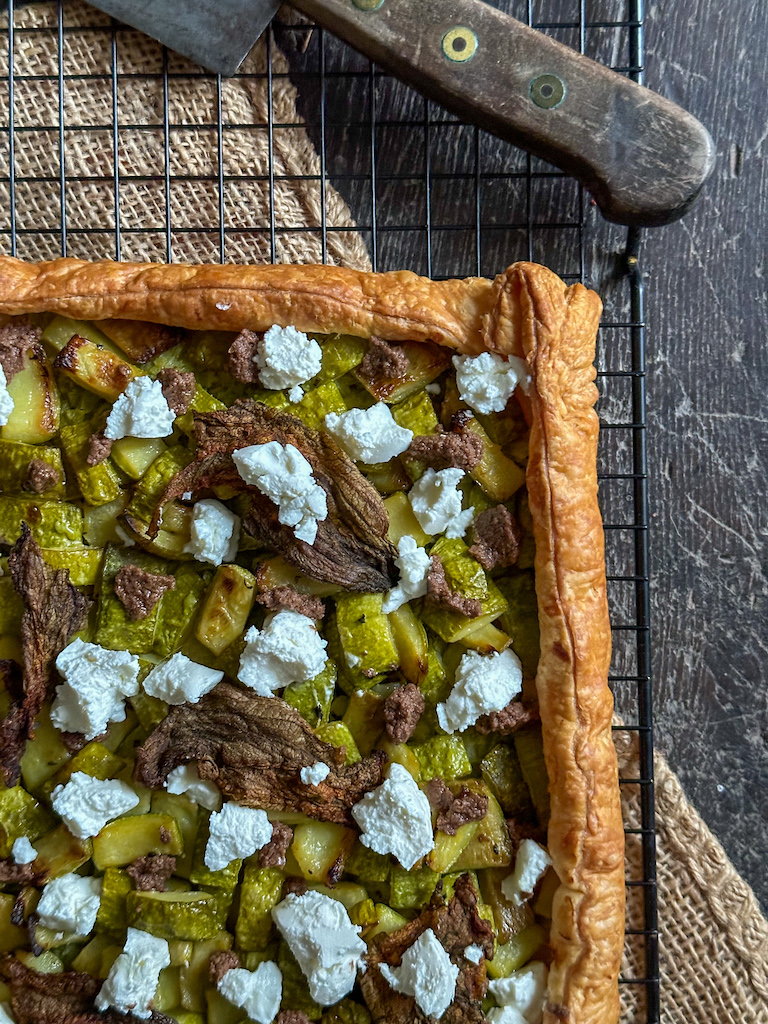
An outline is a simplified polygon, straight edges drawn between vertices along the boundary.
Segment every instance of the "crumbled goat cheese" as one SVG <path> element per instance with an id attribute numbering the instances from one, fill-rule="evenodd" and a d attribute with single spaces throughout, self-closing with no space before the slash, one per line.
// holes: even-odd
<path id="1" fill-rule="evenodd" d="M 272 390 L 292 389 L 289 397 L 292 402 L 300 401 L 304 391 L 298 386 L 314 377 L 320 371 L 322 362 L 322 350 L 319 344 L 302 332 L 291 326 L 283 328 L 275 324 L 266 333 L 253 359 L 259 368 L 259 382 L 265 388 Z"/>
<path id="2" fill-rule="evenodd" d="M 88 741 L 103 733 L 110 722 L 125 721 L 125 698 L 136 695 L 138 688 L 139 658 L 127 652 L 108 650 L 96 644 L 88 643 L 77 638 L 58 655 L 55 665 L 65 681 L 57 687 L 51 711 L 51 720 L 55 727 L 63 731 L 83 733 Z"/>
<path id="3" fill-rule="evenodd" d="M 385 596 L 382 609 L 385 614 L 396 610 L 409 601 L 425 595 L 427 591 L 427 577 L 432 560 L 424 548 L 420 548 L 412 536 L 404 535 L 397 543 L 398 556 L 394 559 L 400 573 L 398 585 Z"/>
<path id="4" fill-rule="evenodd" d="M 331 432 L 352 459 L 368 464 L 375 464 L 387 462 L 407 449 L 413 438 L 413 432 L 409 429 L 399 426 L 393 418 L 390 408 L 382 401 L 367 409 L 352 409 L 341 414 L 331 413 L 326 414 L 324 424 L 327 431 Z"/>
<path id="5" fill-rule="evenodd" d="M 464 948 L 464 957 L 474 964 L 479 964 L 483 956 L 483 950 L 479 945 L 473 944 Z"/>
<path id="6" fill-rule="evenodd" d="M 144 1019 L 151 1017 L 150 1005 L 158 985 L 160 971 L 171 964 L 168 941 L 129 926 L 123 952 L 118 956 L 95 1000 L 96 1008 L 102 1012 L 112 1007 L 124 1013 L 131 1013 L 137 1017 Z"/>
<path id="7" fill-rule="evenodd" d="M 178 651 L 168 660 L 154 667 L 145 678 L 142 684 L 145 692 L 170 704 L 196 703 L 207 693 L 222 680 L 224 673 L 193 662 Z"/>
<path id="8" fill-rule="evenodd" d="M 86 937 L 94 927 L 100 902 L 102 883 L 101 879 L 70 873 L 54 879 L 45 886 L 36 910 L 39 921 L 42 926 L 71 937 Z"/>
<path id="9" fill-rule="evenodd" d="M 503 895 L 514 904 L 521 905 L 533 895 L 536 885 L 552 862 L 546 849 L 531 839 L 523 839 L 518 848 L 513 871 L 502 882 L 501 887 Z"/>
<path id="10" fill-rule="evenodd" d="M 232 800 L 223 805 L 222 811 L 212 813 L 209 820 L 209 836 L 204 855 L 204 862 L 207 867 L 215 871 L 226 867 L 234 860 L 250 856 L 268 843 L 272 837 L 273 827 L 264 811 L 242 806 Z"/>
<path id="11" fill-rule="evenodd" d="M 112 408 L 107 419 L 104 434 L 107 439 L 116 440 L 126 437 L 147 438 L 167 437 L 173 430 L 175 415 L 164 396 L 160 382 L 147 376 L 139 376 L 130 381 L 125 390 L 117 399 Z"/>
<path id="12" fill-rule="evenodd" d="M 541 1024 L 546 993 L 548 971 L 547 967 L 542 961 L 532 961 L 524 967 L 514 972 L 508 977 L 489 982 L 489 991 L 500 1006 L 513 1009 L 529 1024 Z"/>
<path id="13" fill-rule="evenodd" d="M 434 847 L 430 803 L 405 767 L 395 762 L 389 766 L 387 779 L 379 786 L 365 795 L 352 809 L 352 815 L 361 830 L 360 843 L 380 854 L 393 854 L 405 869 L 411 869 L 420 858 L 430 852 Z"/>
<path id="14" fill-rule="evenodd" d="M 139 797 L 127 783 L 115 779 L 100 780 L 81 772 L 74 772 L 66 784 L 57 786 L 52 792 L 52 804 L 55 811 L 73 834 L 82 839 L 97 835 L 108 822 L 134 808 L 139 802 Z"/>
<path id="15" fill-rule="evenodd" d="M 8 1002 L 0 1003 L 0 1024 L 16 1024 L 15 1018 L 12 1015 L 10 1004 Z"/>
<path id="16" fill-rule="evenodd" d="M 282 994 L 282 974 L 277 964 L 271 961 L 263 961 L 252 971 L 241 968 L 233 968 L 227 971 L 218 983 L 218 991 L 232 1004 L 245 1011 L 249 1019 L 257 1024 L 271 1024 L 279 1010 Z"/>
<path id="17" fill-rule="evenodd" d="M 12 858 L 15 864 L 25 864 L 33 862 L 37 856 L 37 852 L 29 839 L 25 836 L 21 836 L 14 841 L 11 852 Z"/>
<path id="18" fill-rule="evenodd" d="M 317 762 L 312 765 L 303 767 L 300 772 L 301 781 L 306 785 L 317 786 L 328 777 L 330 770 L 329 766 L 322 762 Z"/>
<path id="19" fill-rule="evenodd" d="M 325 666 L 327 642 L 320 635 L 313 621 L 306 616 L 292 611 L 281 611 L 266 620 L 262 630 L 250 626 L 244 637 L 246 644 L 240 659 L 238 679 L 262 696 L 271 696 L 275 691 L 295 682 L 302 682 L 313 678 L 321 672 Z"/>
<path id="20" fill-rule="evenodd" d="M 0 364 L 0 426 L 6 425 L 15 407 L 13 399 L 7 388 L 7 379 L 2 366 Z"/>
<path id="21" fill-rule="evenodd" d="M 461 469 L 453 468 L 437 471 L 430 467 L 413 486 L 409 493 L 410 504 L 420 526 L 426 533 L 433 535 L 445 533 L 448 538 L 458 538 L 463 536 L 474 517 L 474 506 L 462 512 L 462 494 L 456 489 L 464 474 Z"/>
<path id="22" fill-rule="evenodd" d="M 184 551 L 193 555 L 196 560 L 217 566 L 225 562 L 231 562 L 237 555 L 240 531 L 240 518 L 220 502 L 215 499 L 203 499 L 193 505 L 190 540 L 185 546 Z"/>
<path id="23" fill-rule="evenodd" d="M 530 380 L 524 360 L 514 356 L 502 357 L 494 353 L 486 352 L 478 356 L 453 356 L 453 363 L 456 370 L 456 382 L 460 397 L 476 412 L 483 414 L 503 411 L 519 382 L 525 392 L 529 392 Z"/>
<path id="24" fill-rule="evenodd" d="M 459 969 L 453 962 L 431 928 L 423 932 L 413 944 L 403 954 L 400 966 L 392 968 L 384 962 L 380 966 L 381 974 L 394 990 L 415 998 L 416 1004 L 426 1016 L 440 1019 L 450 1005 L 454 998 Z"/>
<path id="25" fill-rule="evenodd" d="M 222 795 L 218 788 L 212 783 L 200 778 L 196 764 L 192 762 L 174 769 L 166 777 L 166 790 L 173 795 L 185 795 L 192 801 L 209 810 L 218 811 L 222 804 Z"/>
<path id="26" fill-rule="evenodd" d="M 489 1024 L 528 1024 L 525 1018 L 520 1014 L 518 1010 L 511 1006 L 505 1006 L 503 1007 L 494 1007 L 488 1010 L 486 1014 L 486 1018 Z"/>
<path id="27" fill-rule="evenodd" d="M 437 719 L 441 728 L 448 733 L 461 732 L 473 725 L 482 715 L 501 710 L 522 691 L 522 668 L 519 659 L 510 649 L 485 655 L 470 651 L 463 655 L 456 671 L 455 682 L 447 700 L 437 705 Z"/>
<path id="28" fill-rule="evenodd" d="M 300 896 L 291 893 L 272 910 L 273 919 L 307 979 L 311 997 L 322 1006 L 332 1005 L 349 993 L 354 986 L 358 967 L 367 947 L 359 935 L 361 929 L 351 923 L 346 909 L 342 903 L 318 892 L 309 891 Z"/>
<path id="29" fill-rule="evenodd" d="M 317 522 L 327 519 L 327 499 L 325 491 L 315 480 L 310 463 L 293 444 L 281 445 L 277 440 L 250 446 L 234 451 L 232 456 L 239 473 L 246 483 L 257 487 L 278 506 L 278 522 L 293 528 L 295 536 L 309 544 L 313 544 L 317 534 Z"/>

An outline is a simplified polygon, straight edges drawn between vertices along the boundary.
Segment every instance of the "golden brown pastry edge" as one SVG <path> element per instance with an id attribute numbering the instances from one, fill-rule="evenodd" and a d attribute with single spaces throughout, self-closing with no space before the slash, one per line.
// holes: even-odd
<path id="1" fill-rule="evenodd" d="M 516 263 L 493 281 L 479 278 L 434 282 L 406 271 L 371 273 L 321 265 L 221 266 L 91 263 L 65 258 L 35 265 L 0 256 L 0 313 L 10 315 L 49 311 L 83 319 L 138 319 L 193 329 L 264 330 L 275 323 L 291 324 L 302 330 L 434 342 L 471 354 L 489 350 L 525 356 L 531 376 L 531 441 L 527 482 L 536 543 L 536 583 L 541 633 L 541 657 L 537 680 L 552 806 L 548 845 L 561 884 L 554 899 L 551 940 L 553 955 L 545 1014 L 546 1024 L 612 1024 L 619 1018 L 618 977 L 624 933 L 624 847 L 616 756 L 611 735 L 612 698 L 607 683 L 610 648 L 602 525 L 597 500 L 594 350 L 601 305 L 598 295 L 578 284 L 567 287 L 553 272 L 533 263 Z"/>

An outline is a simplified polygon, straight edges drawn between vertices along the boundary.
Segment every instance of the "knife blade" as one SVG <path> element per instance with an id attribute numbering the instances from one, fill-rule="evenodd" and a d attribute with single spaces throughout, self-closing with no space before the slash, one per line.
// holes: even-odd
<path id="1" fill-rule="evenodd" d="M 292 0 L 292 5 L 460 117 L 547 160 L 582 182 L 608 220 L 630 225 L 662 225 L 678 219 L 689 209 L 714 167 L 715 143 L 704 126 L 681 107 L 514 19 L 481 0 Z M 222 74 L 232 74 L 279 6 L 278 0 L 187 0 L 182 6 L 175 0 L 92 0 L 95 6 L 144 31 L 171 48 Z"/>

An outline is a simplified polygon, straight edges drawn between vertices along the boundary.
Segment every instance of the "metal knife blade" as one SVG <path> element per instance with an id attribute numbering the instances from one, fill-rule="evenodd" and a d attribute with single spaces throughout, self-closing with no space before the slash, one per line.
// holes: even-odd
<path id="1" fill-rule="evenodd" d="M 141 31 L 175 51 L 214 72 L 228 77 L 234 74 L 280 6 L 281 0 L 171 0 L 91 0 L 92 5 L 128 25 Z"/>

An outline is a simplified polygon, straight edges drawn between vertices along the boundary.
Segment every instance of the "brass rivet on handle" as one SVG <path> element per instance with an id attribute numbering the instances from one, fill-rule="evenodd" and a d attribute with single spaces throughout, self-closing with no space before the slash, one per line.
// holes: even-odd
<path id="1" fill-rule="evenodd" d="M 534 104 L 544 109 L 555 109 L 563 100 L 566 93 L 565 83 L 557 76 L 551 73 L 540 75 L 532 81 L 530 87 L 530 95 Z"/>
<path id="2" fill-rule="evenodd" d="M 365 11 L 375 10 L 382 6 L 385 0 L 352 0 L 353 5 L 359 9 Z"/>
<path id="3" fill-rule="evenodd" d="M 463 63 L 471 59 L 477 50 L 479 45 L 477 36 L 470 28 L 463 26 L 456 26 L 445 33 L 442 39 L 442 49 L 445 56 L 453 62 Z"/>

